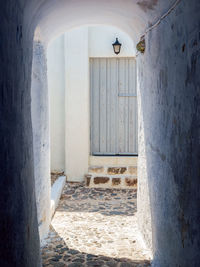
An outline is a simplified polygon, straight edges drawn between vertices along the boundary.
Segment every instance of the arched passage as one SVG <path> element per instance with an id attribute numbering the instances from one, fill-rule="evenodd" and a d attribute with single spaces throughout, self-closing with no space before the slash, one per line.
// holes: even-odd
<path id="1" fill-rule="evenodd" d="M 32 105 L 33 109 L 32 113 L 33 117 L 33 129 L 35 133 L 34 139 L 35 143 L 34 147 L 38 149 L 35 152 L 36 163 L 35 168 L 35 175 L 37 184 L 39 191 L 36 186 L 36 196 L 39 209 L 40 210 L 38 214 L 39 218 L 39 222 L 42 239 L 46 234 L 48 229 L 50 212 L 47 210 L 51 208 L 49 204 L 50 188 L 49 177 L 50 173 L 49 158 L 50 151 L 49 140 L 49 128 L 48 111 L 49 111 L 47 94 L 48 95 L 47 83 L 46 60 L 46 51 L 47 43 L 43 41 L 43 36 L 40 27 L 37 27 L 35 35 L 35 43 L 34 41 L 35 53 L 32 58 L 40 58 L 36 63 L 34 59 L 33 62 L 33 74 L 37 72 L 36 79 L 33 75 L 32 85 L 33 100 Z M 151 220 L 150 215 L 148 212 L 148 230 L 145 231 L 148 232 L 148 242 L 151 247 Z M 86 151 L 84 162 L 85 160 L 86 164 L 82 166 L 85 168 L 85 173 L 87 172 L 88 164 L 88 156 Z M 135 55 L 136 51 L 135 47 L 135 43 L 133 46 L 133 51 L 131 55 Z M 146 193 L 147 203 L 149 200 L 148 191 L 146 188 Z M 84 141 L 87 147 L 87 135 Z M 126 38 L 132 39 L 129 34 Z M 86 109 L 88 109 L 87 104 L 84 104 Z M 80 142 L 83 142 L 83 138 L 80 138 Z M 44 162 L 39 159 L 44 158 Z M 139 224 L 142 226 L 141 219 Z M 66 29 L 66 25 L 65 24 L 63 28 Z M 37 115 L 39 110 L 40 116 Z M 37 65 L 35 67 L 34 61 Z M 86 121 L 86 124 L 90 123 Z M 68 142 L 71 142 L 70 138 Z M 37 100 L 39 97 L 40 101 Z M 82 151 L 85 147 L 84 145 Z M 85 153 L 83 150 L 82 153 Z"/>
<path id="2" fill-rule="evenodd" d="M 37 202 L 40 212 L 38 213 L 38 217 L 42 239 L 46 235 L 50 221 L 50 182 L 49 175 L 50 171 L 49 160 L 50 155 L 49 132 L 49 105 L 46 96 L 48 95 L 46 65 L 46 50 L 49 42 L 65 31 L 77 27 L 90 24 L 113 25 L 128 34 L 135 44 L 139 37 L 139 35 L 145 24 L 144 15 L 142 15 L 142 11 L 137 4 L 129 2 L 125 10 L 121 9 L 123 5 L 122 1 L 112 2 L 109 5 L 105 3 L 95 3 L 90 1 L 86 2 L 81 1 L 74 3 L 70 3 L 63 1 L 55 4 L 53 1 L 47 5 L 42 5 L 38 7 L 39 11 L 33 19 L 33 23 L 37 21 L 37 27 L 35 31 L 34 40 L 33 68 L 32 95 L 33 102 L 32 103 L 32 113 L 34 138 L 35 158 L 35 175 L 37 191 L 36 196 Z M 138 11 L 133 18 L 131 15 L 136 8 Z M 95 10 L 98 10 L 98 15 L 96 14 Z M 40 112 L 40 116 L 38 116 L 38 111 Z M 43 161 L 39 160 L 43 158 Z M 40 101 L 37 100 L 39 97 Z M 150 226 L 149 231 L 151 232 Z"/>
<path id="3" fill-rule="evenodd" d="M 199 242 L 200 238 L 199 227 L 199 126 L 199 75 L 199 45 L 199 2 L 195 0 L 189 1 L 183 0 L 178 3 L 156 27 L 146 35 L 146 51 L 143 57 L 138 58 L 139 62 L 139 82 L 142 95 L 141 102 L 145 144 L 144 157 L 150 189 L 151 211 L 153 222 L 153 244 L 156 266 L 199 266 Z M 1 210 L 1 266 L 8 266 L 39 266 L 39 255 L 36 217 L 34 200 L 32 135 L 31 126 L 30 91 L 32 48 L 32 41 L 35 27 L 45 18 L 54 11 L 63 9 L 62 16 L 57 16 L 58 22 L 66 17 L 65 8 L 74 7 L 76 13 L 77 6 L 82 6 L 83 10 L 87 8 L 88 16 L 101 11 L 107 15 L 107 23 L 110 18 L 110 14 L 124 14 L 125 19 L 123 25 L 127 24 L 129 31 L 136 22 L 132 19 L 137 12 L 139 18 L 144 18 L 137 36 L 147 27 L 148 22 L 152 23 L 170 8 L 173 1 L 124 1 L 70 1 L 40 1 L 34 0 L 27 2 L 23 0 L 19 2 L 7 1 L 2 5 L 1 12 L 2 22 L 0 29 L 4 44 L 1 48 L 0 55 L 3 72 L 1 79 L 1 146 L 2 151 L 1 166 L 2 181 L 1 186 L 1 203 L 5 208 Z M 118 23 L 121 16 L 116 17 Z M 94 4 L 98 9 L 91 8 Z"/>

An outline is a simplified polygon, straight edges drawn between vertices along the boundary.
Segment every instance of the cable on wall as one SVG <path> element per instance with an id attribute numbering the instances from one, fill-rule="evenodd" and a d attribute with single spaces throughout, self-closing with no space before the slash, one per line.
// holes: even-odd
<path id="1" fill-rule="evenodd" d="M 145 35 L 159 25 L 163 19 L 165 19 L 176 7 L 181 1 L 182 0 L 176 0 L 172 6 L 168 9 L 168 11 L 163 14 L 153 25 L 146 29 L 142 36 L 141 35 L 140 41 L 137 45 L 136 47 L 139 52 L 144 53 L 145 51 Z"/>

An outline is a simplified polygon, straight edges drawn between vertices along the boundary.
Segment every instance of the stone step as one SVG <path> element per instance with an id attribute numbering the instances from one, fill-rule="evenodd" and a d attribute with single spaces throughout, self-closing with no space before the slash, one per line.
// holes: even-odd
<path id="1" fill-rule="evenodd" d="M 98 174 L 90 173 L 85 175 L 85 180 L 86 186 L 90 187 L 91 188 L 113 188 L 126 189 L 137 188 L 137 177 L 136 175 L 122 174 L 110 174 L 112 175 L 104 174 Z"/>
<path id="2" fill-rule="evenodd" d="M 137 156 L 90 156 L 89 159 L 89 165 L 92 166 L 127 166 L 137 166 L 138 158 Z"/>
<path id="3" fill-rule="evenodd" d="M 92 174 L 100 174 L 117 175 L 115 174 L 120 175 L 128 174 L 131 175 L 137 175 L 137 166 L 120 166 L 122 167 L 116 166 L 90 166 L 88 170 L 89 173 Z"/>

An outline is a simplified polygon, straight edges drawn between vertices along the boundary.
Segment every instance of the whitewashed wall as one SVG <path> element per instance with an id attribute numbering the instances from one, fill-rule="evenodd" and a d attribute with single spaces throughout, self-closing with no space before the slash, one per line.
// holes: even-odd
<path id="1" fill-rule="evenodd" d="M 121 50 L 120 54 L 116 57 L 129 57 L 135 56 L 136 51 L 135 48 L 133 41 L 127 34 L 114 27 L 110 27 L 105 25 L 106 26 L 93 26 L 89 27 L 89 56 L 92 57 L 115 57 L 117 56 L 116 55 L 113 51 L 112 43 L 114 43 L 117 37 L 120 43 L 122 43 Z"/>
<path id="2" fill-rule="evenodd" d="M 85 26 L 71 30 L 55 40 L 48 46 L 48 84 L 50 92 L 50 110 L 51 132 L 51 171 L 65 171 L 69 181 L 82 181 L 88 168 L 90 141 L 90 130 L 89 105 L 90 101 L 89 92 L 89 57 L 116 57 L 113 50 L 112 45 L 117 36 L 122 44 L 121 52 L 117 57 L 135 57 L 135 50 L 133 42 L 127 34 L 114 27 L 97 25 L 93 26 Z"/>
<path id="3" fill-rule="evenodd" d="M 50 99 L 50 134 L 51 168 L 52 171 L 63 171 L 65 164 L 65 103 L 65 76 L 64 69 L 65 71 L 64 48 L 64 36 L 61 36 L 56 39 L 53 42 L 48 48 L 47 58 L 48 60 L 48 83 Z"/>
<path id="4" fill-rule="evenodd" d="M 34 41 L 33 51 L 32 72 L 31 95 L 32 102 L 31 105 L 31 110 L 33 133 L 34 170 L 35 182 L 36 203 L 37 207 L 37 214 L 39 230 L 40 238 L 41 243 L 43 243 L 45 237 L 47 236 L 49 227 L 51 221 L 50 198 L 50 162 L 49 153 L 50 149 L 49 132 L 49 100 L 46 75 L 47 68 L 46 63 L 46 54 L 45 47 L 41 39 L 37 36 Z"/>
<path id="5" fill-rule="evenodd" d="M 68 180 L 73 181 L 78 181 L 82 180 L 84 175 L 87 171 L 88 167 L 89 145 L 89 89 L 89 79 L 88 81 L 89 73 L 88 50 L 88 28 L 85 27 L 80 29 L 80 28 L 70 31 L 65 34 L 65 58 L 66 66 L 65 70 L 66 84 L 66 93 L 65 102 L 66 114 L 65 127 L 66 131 L 65 138 L 66 136 L 65 145 L 65 168 Z"/>

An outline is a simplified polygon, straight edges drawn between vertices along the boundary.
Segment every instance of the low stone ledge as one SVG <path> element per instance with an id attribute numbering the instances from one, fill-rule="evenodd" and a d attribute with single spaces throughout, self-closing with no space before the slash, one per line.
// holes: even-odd
<path id="1" fill-rule="evenodd" d="M 109 182 L 110 178 L 108 177 L 94 177 L 94 184 L 107 184 L 105 183 Z"/>
<path id="2" fill-rule="evenodd" d="M 103 173 L 104 171 L 104 167 L 100 166 L 93 166 L 89 167 L 89 172 L 94 173 Z"/>
<path id="3" fill-rule="evenodd" d="M 136 187 L 137 185 L 137 179 L 136 178 L 128 177 L 126 178 L 125 179 L 125 185 L 129 187 Z"/>
<path id="4" fill-rule="evenodd" d="M 123 175 L 111 175 L 101 176 L 97 176 L 90 174 L 86 175 L 85 176 L 85 184 L 87 187 L 94 188 L 109 188 L 124 189 L 128 189 L 137 188 L 137 176 Z"/>
<path id="5" fill-rule="evenodd" d="M 112 178 L 112 184 L 113 186 L 117 186 L 121 184 L 121 178 Z"/>
<path id="6" fill-rule="evenodd" d="M 62 176 L 58 178 L 54 183 L 51 189 L 51 216 L 52 218 L 54 214 L 59 202 L 62 192 L 63 189 L 66 182 L 66 176 Z"/>
<path id="7" fill-rule="evenodd" d="M 137 167 L 135 166 L 129 166 L 128 168 L 128 172 L 132 175 L 137 175 Z"/>
<path id="8" fill-rule="evenodd" d="M 60 172 L 61 171 L 51 171 L 51 186 L 53 186 L 54 182 L 59 178 L 57 177 L 65 176 L 64 173 L 64 171 Z"/>
<path id="9" fill-rule="evenodd" d="M 90 184 L 91 179 L 92 175 L 85 175 L 85 180 L 86 186 L 89 186 Z"/>
<path id="10" fill-rule="evenodd" d="M 107 172 L 107 173 L 112 175 L 119 174 L 123 174 L 127 171 L 127 167 L 108 167 Z"/>

